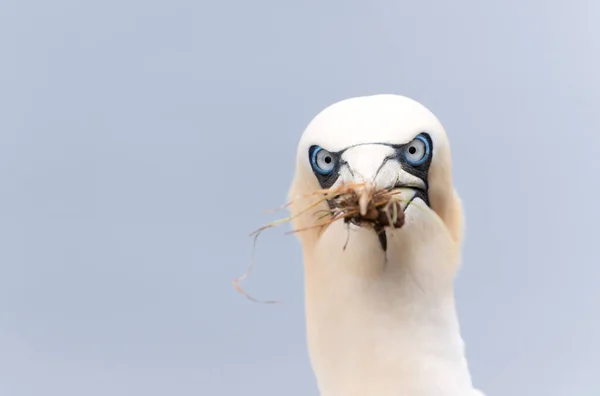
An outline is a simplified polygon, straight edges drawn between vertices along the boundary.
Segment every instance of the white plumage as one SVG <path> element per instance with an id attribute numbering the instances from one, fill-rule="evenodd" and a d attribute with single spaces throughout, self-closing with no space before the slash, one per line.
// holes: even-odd
<path id="1" fill-rule="evenodd" d="M 323 230 L 314 229 L 298 233 L 304 254 L 307 333 L 310 357 L 322 396 L 472 396 L 481 395 L 472 385 L 455 308 L 453 284 L 459 266 L 463 224 L 461 204 L 452 182 L 450 147 L 444 129 L 436 117 L 422 105 L 405 97 L 393 95 L 378 95 L 344 100 L 325 109 L 307 126 L 298 146 L 296 174 L 289 193 L 294 200 L 291 210 L 294 216 L 311 202 L 306 196 L 319 189 L 351 181 L 371 181 L 380 188 L 395 186 L 412 202 L 404 207 L 406 221 L 403 228 L 385 231 L 385 245 L 371 229 L 347 225 L 339 220 Z M 316 224 L 315 216 L 309 212 L 295 218 L 294 227 L 298 229 Z M 325 202 L 317 210 L 327 208 Z"/>

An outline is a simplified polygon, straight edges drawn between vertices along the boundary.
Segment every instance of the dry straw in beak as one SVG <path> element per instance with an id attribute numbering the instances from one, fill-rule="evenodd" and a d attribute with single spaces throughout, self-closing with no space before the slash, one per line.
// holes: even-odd
<path id="1" fill-rule="evenodd" d="M 250 264 L 244 273 L 233 281 L 234 288 L 252 301 L 270 304 L 276 303 L 279 301 L 260 301 L 251 296 L 240 286 L 240 282 L 247 277 L 254 265 L 254 254 L 258 237 L 263 231 L 289 222 L 295 218 L 313 210 L 313 214 L 317 216 L 317 223 L 305 228 L 293 230 L 285 234 L 301 232 L 311 229 L 317 229 L 321 232 L 334 222 L 340 220 L 360 226 L 370 227 L 380 231 L 383 227 L 400 228 L 404 223 L 404 213 L 401 206 L 402 203 L 408 203 L 408 200 L 401 197 L 401 191 L 390 189 L 376 189 L 372 183 L 347 183 L 328 189 L 318 190 L 306 196 L 297 198 L 276 210 L 280 210 L 290 206 L 297 200 L 303 198 L 317 198 L 313 202 L 292 216 L 277 220 L 262 227 L 249 235 L 254 237 L 252 258 Z M 320 210 L 314 210 L 323 203 L 327 203 L 328 209 Z"/>

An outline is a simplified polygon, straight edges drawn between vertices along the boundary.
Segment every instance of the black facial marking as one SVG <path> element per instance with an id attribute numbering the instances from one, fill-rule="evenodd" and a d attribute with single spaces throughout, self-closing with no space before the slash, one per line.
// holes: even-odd
<path id="1" fill-rule="evenodd" d="M 429 198 L 427 192 L 421 189 L 415 189 L 415 195 L 411 198 L 406 207 L 412 203 L 412 201 L 418 198 L 420 198 L 429 208 L 430 204 Z"/>
<path id="2" fill-rule="evenodd" d="M 318 172 L 314 167 L 312 161 L 313 153 L 320 147 L 318 146 L 314 145 L 310 147 L 308 155 L 309 155 L 309 162 L 311 163 L 311 167 L 313 167 L 313 172 L 317 178 L 321 187 L 325 189 L 329 188 L 335 183 L 339 176 L 339 170 L 342 163 L 341 156 L 344 151 L 336 152 L 329 152 L 332 157 L 326 157 L 325 160 L 326 163 L 331 163 L 331 161 L 335 161 L 335 167 L 331 173 L 325 175 Z"/>
<path id="3" fill-rule="evenodd" d="M 374 227 L 375 232 L 376 232 L 379 239 L 379 241 L 383 251 L 386 252 L 387 250 L 387 236 L 384 227 L 378 226 L 378 225 Z"/>

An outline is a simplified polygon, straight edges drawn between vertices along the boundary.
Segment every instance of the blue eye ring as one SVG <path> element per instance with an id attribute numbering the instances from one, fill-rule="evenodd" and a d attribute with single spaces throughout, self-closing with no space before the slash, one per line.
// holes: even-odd
<path id="1" fill-rule="evenodd" d="M 419 141 L 423 142 L 425 148 L 425 152 L 421 159 L 417 160 L 419 161 L 414 161 L 410 160 L 406 154 L 406 150 L 404 150 L 404 156 L 407 162 L 413 166 L 417 166 L 423 164 L 429 157 L 431 152 L 429 140 L 422 134 L 421 134 L 417 136 L 413 140 L 406 145 L 408 147 L 416 140 L 421 140 Z"/>
<path id="2" fill-rule="evenodd" d="M 322 169 L 318 164 L 317 161 L 317 156 L 319 152 L 324 151 L 330 154 L 333 160 L 335 161 L 333 154 L 319 146 L 315 146 L 317 147 L 313 150 L 311 157 L 311 164 L 314 170 L 320 174 L 324 176 L 327 176 L 333 173 L 336 167 L 334 162 L 334 166 L 329 170 Z"/>

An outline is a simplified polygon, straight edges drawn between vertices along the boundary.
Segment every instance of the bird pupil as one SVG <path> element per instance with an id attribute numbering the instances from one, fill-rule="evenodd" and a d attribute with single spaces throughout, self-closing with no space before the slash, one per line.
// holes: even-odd
<path id="1" fill-rule="evenodd" d="M 324 161 L 326 162 L 324 163 L 330 164 L 332 160 L 331 157 L 327 156 L 328 157 L 325 157 Z"/>
<path id="2" fill-rule="evenodd" d="M 415 154 L 417 150 L 416 149 L 414 146 L 411 146 L 408 151 L 409 151 L 410 154 Z"/>

